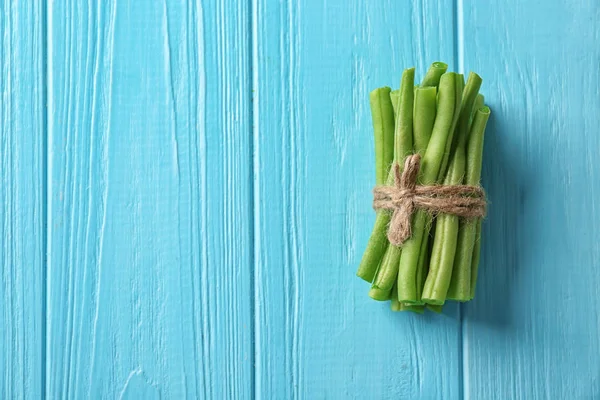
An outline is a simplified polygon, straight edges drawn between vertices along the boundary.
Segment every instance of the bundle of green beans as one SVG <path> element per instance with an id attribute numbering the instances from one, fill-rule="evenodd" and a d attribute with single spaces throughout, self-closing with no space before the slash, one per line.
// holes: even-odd
<path id="1" fill-rule="evenodd" d="M 447 63 L 434 62 L 419 85 L 415 85 L 415 68 L 404 69 L 399 90 L 392 91 L 388 86 L 376 89 L 369 93 L 375 139 L 376 185 L 391 185 L 393 181 L 391 166 L 396 162 L 402 167 L 406 156 L 417 153 L 422 156 L 418 184 L 480 185 L 484 134 L 490 111 L 479 91 L 482 81 L 478 74 L 471 72 L 465 84 L 463 75 L 447 71 Z M 377 210 L 376 222 L 356 275 L 372 284 L 368 296 L 379 301 L 391 300 L 391 309 L 395 311 L 410 311 L 421 313 L 427 308 L 439 314 L 446 300 L 467 301 L 474 297 L 480 251 L 481 219 L 466 219 L 447 214 L 432 215 L 426 211 L 418 209 L 412 216 L 411 237 L 399 247 L 390 244 L 387 238 L 387 231 L 391 216 L 390 211 Z"/>

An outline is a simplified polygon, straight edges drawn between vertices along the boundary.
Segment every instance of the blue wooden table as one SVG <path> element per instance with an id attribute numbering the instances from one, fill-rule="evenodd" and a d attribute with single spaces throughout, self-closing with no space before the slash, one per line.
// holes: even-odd
<path id="1" fill-rule="evenodd" d="M 592 0 L 398 1 L 332 0 L 44 1 L 6 0 L 0 3 L 0 226 L 0 355 L 0 399 L 252 399 L 600 399 L 600 102 L 600 2 Z M 482 89 L 493 112 L 486 138 L 483 178 L 491 203 L 483 234 L 482 264 L 477 298 L 467 305 L 446 307 L 444 315 L 396 313 L 367 297 L 368 286 L 354 275 L 375 217 L 370 205 L 374 166 L 368 92 L 379 85 L 398 86 L 402 69 L 415 65 L 419 77 L 436 59 L 448 62 L 453 71 L 477 71 L 485 78 Z"/>

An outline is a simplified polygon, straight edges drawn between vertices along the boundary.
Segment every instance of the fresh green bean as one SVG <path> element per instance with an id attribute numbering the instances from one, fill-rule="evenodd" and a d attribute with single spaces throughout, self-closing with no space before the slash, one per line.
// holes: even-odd
<path id="1" fill-rule="evenodd" d="M 452 271 L 456 248 L 459 224 L 459 219 L 457 216 L 448 214 L 440 214 L 437 218 L 435 235 L 428 275 L 425 284 L 423 291 L 423 301 L 430 304 L 439 305 L 444 304 L 452 275 Z M 465 153 L 464 146 L 457 148 L 452 161 L 446 178 L 444 181 L 444 185 L 454 185 L 462 183 L 465 169 Z"/>
<path id="2" fill-rule="evenodd" d="M 393 245 L 389 244 L 384 255 L 379 269 L 375 277 L 372 288 L 382 290 L 390 290 L 397 278 L 399 260 L 401 252 L 400 248 Z"/>
<path id="3" fill-rule="evenodd" d="M 484 107 L 484 96 L 480 93 L 479 93 L 476 98 L 474 103 L 469 122 L 469 132 L 470 132 L 473 120 L 476 113 L 480 108 Z"/>
<path id="4" fill-rule="evenodd" d="M 478 268 L 480 260 L 481 244 L 481 237 L 482 221 L 480 218 L 477 222 L 475 241 L 473 248 L 472 260 L 471 267 L 472 265 L 471 274 L 471 293 L 470 298 L 473 299 L 475 295 L 476 284 L 478 275 Z"/>
<path id="5" fill-rule="evenodd" d="M 381 210 L 377 214 L 375 223 L 357 272 L 357 276 L 370 283 L 373 281 L 381 260 L 388 246 L 388 242 L 386 234 L 390 219 L 390 214 Z"/>
<path id="6" fill-rule="evenodd" d="M 457 131 L 458 133 L 456 146 L 466 145 L 469 135 L 469 124 L 474 105 L 477 99 L 482 82 L 482 78 L 475 73 L 471 72 L 468 78 L 467 83 L 464 89 L 463 97 L 461 107 L 461 111 L 457 127 Z M 483 101 L 483 96 L 480 100 Z"/>
<path id="7" fill-rule="evenodd" d="M 391 297 L 391 302 L 390 306 L 391 310 L 396 312 L 401 311 L 409 311 L 414 312 L 420 314 L 424 314 L 424 305 L 420 305 L 406 304 L 400 303 L 397 298 L 397 289 L 396 285 L 393 286 Z"/>
<path id="8" fill-rule="evenodd" d="M 395 162 L 402 164 L 404 157 L 412 153 L 413 149 L 413 115 L 414 93 L 414 68 L 409 68 L 404 71 L 401 80 L 400 95 L 395 121 Z M 383 290 L 390 290 L 397 278 L 399 261 L 401 250 L 397 247 L 389 244 L 387 248 L 375 277 L 373 284 L 373 288 Z"/>
<path id="9" fill-rule="evenodd" d="M 435 87 L 430 86 L 428 87 L 419 87 L 415 89 L 414 110 L 413 126 L 414 134 L 414 151 L 419 153 L 422 155 L 425 151 L 429 142 L 434 124 L 436 112 L 436 99 L 437 91 Z"/>
<path id="10" fill-rule="evenodd" d="M 394 285 L 391 292 L 391 302 L 390 307 L 392 311 L 401 311 L 401 304 L 398 300 L 397 286 L 395 285 Z"/>
<path id="11" fill-rule="evenodd" d="M 396 115 L 398 111 L 398 105 L 400 100 L 401 94 L 401 89 L 391 90 L 390 95 L 394 111 L 394 115 Z M 416 88 L 421 87 L 417 85 L 413 87 L 416 91 Z"/>
<path id="12" fill-rule="evenodd" d="M 371 111 L 374 131 L 375 143 L 376 165 L 376 183 L 380 185 L 385 183 L 393 157 L 394 125 L 394 119 L 393 108 L 390 97 L 390 87 L 382 87 L 371 92 L 370 97 Z M 377 214 L 373 230 L 360 264 L 357 275 L 368 282 L 372 282 L 378 267 L 388 244 L 386 233 L 390 218 L 389 212 L 379 211 Z"/>
<path id="13" fill-rule="evenodd" d="M 456 96 L 461 96 L 456 92 L 457 78 L 455 73 L 449 72 L 441 76 L 439 88 L 437 112 L 430 141 L 422 158 L 419 175 L 419 179 L 422 184 L 430 184 L 435 183 L 441 166 L 448 136 L 453 124 L 455 109 Z M 417 297 L 416 278 L 419 258 L 423 237 L 429 233 L 431 217 L 426 211 L 418 210 L 413 216 L 412 227 L 412 236 L 403 244 L 397 283 L 398 287 L 398 300 L 403 303 L 413 303 L 421 301 Z"/>
<path id="14" fill-rule="evenodd" d="M 474 249 L 473 247 L 476 233 L 477 220 L 462 220 L 459 227 L 459 234 L 457 240 L 453 271 L 447 295 L 448 299 L 459 301 L 467 301 L 471 299 L 472 258 Z"/>
<path id="15" fill-rule="evenodd" d="M 390 96 L 394 112 L 394 116 L 397 114 L 398 110 L 398 105 L 400 97 L 400 89 L 397 89 L 390 92 Z"/>
<path id="16" fill-rule="evenodd" d="M 485 129 L 491 113 L 489 107 L 483 107 L 479 108 L 475 116 L 467 148 L 467 184 L 478 185 L 481 178 L 483 151 Z M 476 229 L 471 265 L 471 285 L 470 298 L 474 298 L 476 285 L 478 274 L 478 269 L 480 257 L 481 239 L 481 231 L 482 219 L 477 219 Z"/>
<path id="17" fill-rule="evenodd" d="M 371 288 L 368 294 L 372 299 L 379 301 L 383 301 L 390 300 L 391 296 L 391 289 L 386 290 L 375 287 L 371 287 Z"/>
<path id="18" fill-rule="evenodd" d="M 474 247 L 477 241 L 477 231 L 478 219 L 471 219 L 462 221 L 459 232 L 452 276 L 447 298 L 460 301 L 467 301 L 471 299 L 474 292 L 475 283 L 477 278 L 477 265 L 473 265 Z M 467 162 L 465 183 L 469 185 L 478 185 L 480 181 L 483 151 L 483 141 L 485 129 L 490 113 L 489 107 L 484 107 L 477 110 L 474 118 L 469 136 L 467 147 Z"/>
<path id="19" fill-rule="evenodd" d="M 447 144 L 444 162 L 440 171 L 444 173 L 445 177 L 447 162 L 457 146 L 459 139 L 466 143 L 469 131 L 469 123 L 474 103 L 478 94 L 482 81 L 481 77 L 475 73 L 471 72 L 469 75 L 467 82 L 462 93 L 462 97 L 460 105 L 460 110 L 457 121 L 455 121 L 452 138 Z M 453 134 L 457 132 L 459 133 L 457 135 Z"/>
<path id="20" fill-rule="evenodd" d="M 464 94 L 464 90 L 465 86 L 464 77 L 462 74 L 456 74 L 456 90 L 459 95 L 455 99 L 455 107 L 454 118 L 452 122 L 452 126 L 449 132 L 448 138 L 445 144 L 446 146 L 444 152 L 441 166 L 438 172 L 438 176 L 437 178 L 439 182 L 443 181 L 446 175 L 448 165 L 452 151 L 453 146 L 454 136 L 461 112 L 462 99 Z"/>
<path id="21" fill-rule="evenodd" d="M 420 251 L 416 274 L 416 287 L 417 293 L 415 305 L 420 305 L 424 304 L 422 297 L 423 288 L 425 280 L 428 274 L 429 266 L 429 258 L 430 254 L 429 249 L 429 236 L 427 233 L 423 238 Z"/>
<path id="22" fill-rule="evenodd" d="M 438 97 L 438 104 L 436 116 L 430 140 L 426 150 L 422 158 L 419 176 L 420 180 L 423 184 L 431 184 L 436 182 L 438 173 L 441 166 L 442 158 L 454 118 L 456 97 L 461 95 L 455 91 L 456 88 L 457 74 L 450 72 L 443 74 L 440 83 Z"/>
<path id="23" fill-rule="evenodd" d="M 491 112 L 490 107 L 484 106 L 477 110 L 469 135 L 467 145 L 466 162 L 466 184 L 471 185 L 479 185 L 481 178 L 483 151 L 484 137 L 485 131 Z"/>
<path id="24" fill-rule="evenodd" d="M 373 90 L 370 94 L 370 100 L 375 140 L 376 179 L 376 184 L 381 185 L 385 184 L 393 158 L 394 134 L 394 118 L 390 95 L 391 90 L 388 86 Z"/>
<path id="25" fill-rule="evenodd" d="M 432 260 L 423 292 L 423 300 L 431 304 L 444 304 L 452 277 L 454 261 L 457 249 L 459 226 L 459 218 L 454 215 L 443 214 L 438 216 L 437 223 L 437 229 L 432 252 Z M 460 113 L 454 136 L 455 142 L 451 164 L 444 181 L 444 185 L 457 185 L 462 183 L 465 174 L 466 162 L 466 144 L 469 133 L 468 126 L 471 112 L 481 84 L 481 79 L 477 74 L 471 73 L 464 89 Z"/>
<path id="26" fill-rule="evenodd" d="M 439 62 L 432 63 L 425 76 L 420 86 L 438 86 L 440 81 L 441 76 L 445 73 L 448 67 L 447 63 Z"/>
<path id="27" fill-rule="evenodd" d="M 397 278 L 399 262 L 401 253 L 401 248 L 397 247 L 389 243 L 382 260 L 380 267 L 375 277 L 372 287 L 381 290 L 388 290 L 395 282 Z"/>
<path id="28" fill-rule="evenodd" d="M 414 135 L 415 151 L 422 155 L 424 154 L 432 134 L 433 126 L 435 121 L 437 89 L 434 87 L 421 87 L 416 89 L 415 94 L 415 105 L 413 130 Z M 428 272 L 429 262 L 429 235 L 425 235 L 422 241 L 416 273 L 416 289 L 417 291 L 416 304 L 421 304 L 422 289 Z"/>
<path id="29" fill-rule="evenodd" d="M 411 154 L 413 150 L 413 118 L 414 96 L 414 80 L 415 68 L 410 68 L 403 71 L 401 82 L 400 95 L 401 95 L 395 120 L 394 161 L 401 163 L 407 155 Z"/>

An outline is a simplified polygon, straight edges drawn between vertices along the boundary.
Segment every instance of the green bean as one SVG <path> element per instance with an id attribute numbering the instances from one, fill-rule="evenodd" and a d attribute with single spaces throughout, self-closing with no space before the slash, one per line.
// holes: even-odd
<path id="1" fill-rule="evenodd" d="M 399 262 L 401 254 L 401 248 L 397 247 L 389 243 L 381 262 L 381 265 L 375 277 L 372 287 L 381 290 L 389 290 L 395 282 L 397 278 Z"/>
<path id="2" fill-rule="evenodd" d="M 422 296 L 424 301 L 429 304 L 440 305 L 444 304 L 452 275 L 452 271 L 457 243 L 459 220 L 458 216 L 447 214 L 440 214 L 437 218 L 435 235 L 428 275 L 425 284 Z M 465 169 L 465 155 L 464 146 L 457 148 L 452 161 L 447 176 L 444 182 L 445 185 L 452 185 L 461 184 Z"/>
<path id="3" fill-rule="evenodd" d="M 370 93 L 370 100 L 375 142 L 376 166 L 376 183 L 379 185 L 384 184 L 388 175 L 388 170 L 391 164 L 393 156 L 394 126 L 394 119 L 393 108 L 390 97 L 390 87 L 384 87 L 375 90 Z M 383 211 L 378 211 L 373 230 L 360 264 L 357 275 L 368 282 L 372 282 L 378 267 L 388 244 L 386 235 L 390 217 L 390 213 Z"/>
<path id="4" fill-rule="evenodd" d="M 456 88 L 457 74 L 450 72 L 443 74 L 440 83 L 438 97 L 438 104 L 437 111 L 431 137 L 426 150 L 422 158 L 419 177 L 423 184 L 431 184 L 436 182 L 445 148 L 454 119 L 456 98 L 461 96 L 455 90 Z"/>
<path id="5" fill-rule="evenodd" d="M 441 76 L 445 73 L 448 67 L 447 63 L 439 62 L 435 62 L 431 64 L 431 65 L 422 81 L 421 86 L 438 86 L 440 81 Z"/>
<path id="6" fill-rule="evenodd" d="M 449 132 L 448 138 L 445 144 L 446 146 L 444 152 L 441 166 L 439 170 L 437 179 L 441 182 L 444 178 L 446 174 L 450 157 L 452 153 L 453 146 L 454 136 L 461 112 L 461 108 L 465 85 L 464 80 L 464 76 L 461 74 L 456 74 L 456 90 L 459 95 L 455 99 L 455 105 L 454 118 L 452 122 L 452 126 Z"/>
<path id="7" fill-rule="evenodd" d="M 399 260 L 401 252 L 400 248 L 393 245 L 389 244 L 384 255 L 379 269 L 375 277 L 372 288 L 382 290 L 390 290 L 397 278 Z"/>
<path id="8" fill-rule="evenodd" d="M 459 217 L 452 215 L 442 214 L 437 217 L 437 227 L 432 254 L 432 261 L 429 268 L 429 273 L 423 291 L 423 300 L 431 304 L 444 304 L 453 274 L 454 261 L 457 249 L 459 226 Z M 471 112 L 481 84 L 481 79 L 477 74 L 471 73 L 464 89 L 459 119 L 455 131 L 455 144 L 451 164 L 444 181 L 444 185 L 457 185 L 462 183 L 465 174 L 466 162 L 466 144 L 469 133 L 468 126 Z"/>
<path id="9" fill-rule="evenodd" d="M 479 93 L 476 98 L 474 103 L 469 122 L 469 132 L 470 132 L 473 120 L 476 113 L 480 108 L 484 107 L 484 97 L 483 95 Z"/>
<path id="10" fill-rule="evenodd" d="M 390 92 L 390 96 L 394 112 L 394 117 L 397 113 L 398 105 L 400 97 L 400 89 L 397 89 Z"/>
<path id="11" fill-rule="evenodd" d="M 478 274 L 478 268 L 480 260 L 481 242 L 481 235 L 482 221 L 480 218 L 477 222 L 475 238 L 475 242 L 473 248 L 472 260 L 471 267 L 471 293 L 470 298 L 473 299 L 475 295 L 475 291 Z"/>
<path id="12" fill-rule="evenodd" d="M 390 96 L 391 98 L 394 111 L 394 115 L 396 115 L 398 111 L 398 106 L 401 95 L 401 89 L 397 89 L 390 92 Z M 416 85 L 414 87 L 415 91 L 416 89 L 421 86 Z"/>
<path id="13" fill-rule="evenodd" d="M 461 221 L 459 228 L 459 234 L 457 240 L 455 257 L 453 271 L 447 295 L 449 299 L 460 301 L 467 301 L 471 299 L 472 258 L 474 249 L 474 243 L 476 234 L 477 220 L 474 219 Z"/>
<path id="14" fill-rule="evenodd" d="M 395 121 L 395 162 L 399 162 L 402 167 L 404 157 L 412 153 L 413 149 L 413 115 L 414 93 L 414 67 L 404 70 L 401 81 L 400 95 Z M 401 250 L 397 247 L 390 244 L 387 248 L 375 277 L 372 288 L 386 291 L 390 291 L 397 277 L 399 261 Z"/>
<path id="15" fill-rule="evenodd" d="M 422 297 L 423 288 L 425 280 L 428 274 L 429 266 L 429 258 L 430 254 L 429 249 L 429 236 L 430 235 L 426 234 L 422 241 L 417 267 L 416 276 L 416 288 L 417 292 L 415 305 L 420 305 L 424 304 Z"/>
<path id="16" fill-rule="evenodd" d="M 420 87 L 415 90 L 413 127 L 414 139 L 414 151 L 419 153 L 422 155 L 425 151 L 431 136 L 436 114 L 436 98 L 437 92 L 436 87 Z"/>
<path id="17" fill-rule="evenodd" d="M 397 280 L 399 301 L 406 303 L 418 303 L 422 300 L 416 296 L 418 295 L 416 284 L 418 266 L 418 262 L 420 254 L 421 243 L 423 239 L 425 228 L 431 222 L 431 218 L 429 214 L 422 210 L 417 210 L 413 216 L 412 227 L 412 236 L 402 245 L 402 253 L 400 258 L 398 278 Z"/>
<path id="18" fill-rule="evenodd" d="M 432 133 L 428 146 L 422 158 L 419 175 L 419 179 L 422 184 L 430 184 L 435 183 L 442 163 L 446 144 L 454 119 L 456 97 L 461 95 L 456 93 L 457 75 L 451 72 L 443 74 L 440 80 L 437 111 Z M 412 227 L 412 236 L 403 244 L 397 283 L 398 287 L 398 300 L 403 303 L 413 303 L 421 301 L 417 297 L 416 278 L 421 245 L 425 235 L 429 233 L 431 217 L 428 213 L 422 210 L 418 210 L 413 216 Z"/>
<path id="19" fill-rule="evenodd" d="M 420 305 L 404 304 L 398 301 L 397 296 L 397 289 L 396 285 L 393 286 L 391 297 L 391 302 L 390 306 L 391 310 L 396 312 L 401 311 L 411 311 L 420 314 L 424 314 L 424 305 Z"/>
<path id="20" fill-rule="evenodd" d="M 484 106 L 479 109 L 475 116 L 467 148 L 467 184 L 478 185 L 481 179 L 481 175 L 483 152 L 483 147 L 485 130 L 491 111 L 489 108 Z M 471 263 L 471 286 L 470 297 L 473 298 L 475 294 L 475 290 L 478 274 L 478 269 L 480 257 L 481 239 L 481 231 L 482 219 L 477 219 L 476 230 Z"/>
<path id="21" fill-rule="evenodd" d="M 398 300 L 398 296 L 397 287 L 398 286 L 394 285 L 391 292 L 391 302 L 390 307 L 392 311 L 401 311 L 401 304 Z"/>
<path id="22" fill-rule="evenodd" d="M 459 119 L 456 129 L 458 133 L 456 146 L 465 146 L 469 136 L 469 124 L 474 105 L 477 99 L 479 90 L 482 83 L 482 78 L 475 73 L 471 72 L 469 76 L 464 90 Z M 480 100 L 483 101 L 483 96 Z"/>
<path id="23" fill-rule="evenodd" d="M 375 287 L 371 287 L 371 288 L 368 294 L 372 299 L 379 301 L 383 301 L 390 300 L 391 296 L 391 289 L 386 290 Z"/>
<path id="24" fill-rule="evenodd" d="M 395 120 L 394 160 L 402 164 L 403 158 L 412 153 L 413 149 L 413 117 L 414 95 L 414 78 L 415 68 L 410 68 L 403 71 L 401 82 L 400 95 L 401 95 Z"/>
<path id="25" fill-rule="evenodd" d="M 393 158 L 394 134 L 394 118 L 390 95 L 391 90 L 388 86 L 373 90 L 370 94 L 370 100 L 375 139 L 376 180 L 376 185 L 381 185 L 385 184 Z"/>
<path id="26" fill-rule="evenodd" d="M 474 289 L 477 277 L 477 265 L 473 265 L 474 245 L 478 243 L 477 232 L 478 219 L 469 219 L 461 222 L 452 276 L 447 298 L 460 301 L 467 301 L 471 299 L 474 294 Z M 472 125 L 467 146 L 467 160 L 466 177 L 465 182 L 469 185 L 478 185 L 480 181 L 483 151 L 483 141 L 485 129 L 490 113 L 489 107 L 482 107 L 476 113 Z"/>

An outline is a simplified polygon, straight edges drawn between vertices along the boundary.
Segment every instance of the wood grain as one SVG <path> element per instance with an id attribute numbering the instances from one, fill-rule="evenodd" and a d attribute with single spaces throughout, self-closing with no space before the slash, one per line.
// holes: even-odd
<path id="1" fill-rule="evenodd" d="M 0 286 L 0 355 L 0 399 L 38 399 L 43 396 L 44 370 L 45 246 L 46 242 L 45 227 L 46 210 L 45 193 L 45 162 L 46 154 L 45 141 L 44 72 L 44 16 L 42 6 L 39 2 L 5 2 L 0 3 L 0 133 L 0 261 L 1 265 Z"/>
<path id="2" fill-rule="evenodd" d="M 256 344 L 256 397 L 324 399 L 343 398 L 451 398 L 460 398 L 461 380 L 457 378 L 461 367 L 460 324 L 457 307 L 449 307 L 446 315 L 437 318 L 391 313 L 388 304 L 379 304 L 367 297 L 368 285 L 358 279 L 355 272 L 374 222 L 374 213 L 371 208 L 371 187 L 374 181 L 373 137 L 368 98 L 370 89 L 383 85 L 398 86 L 403 68 L 415 65 L 421 78 L 430 62 L 437 60 L 453 61 L 454 14 L 451 1 L 399 2 L 330 1 L 320 2 L 306 0 L 279 2 L 257 0 L 253 7 L 254 57 L 255 224 L 256 264 L 255 286 Z"/>
<path id="3" fill-rule="evenodd" d="M 203 398 L 410 399 L 600 399 L 600 311 L 595 301 L 600 293 L 600 212 L 598 207 L 600 130 L 600 4 L 596 1 L 490 1 L 485 6 L 460 0 L 392 2 L 290 0 L 229 2 L 224 0 L 158 1 L 154 2 L 53 0 L 48 2 L 4 1 L 0 6 L 0 228 L 0 300 L 0 399 L 74 398 L 157 399 Z M 477 297 L 469 305 L 447 307 L 442 316 L 397 314 L 368 298 L 368 285 L 353 276 L 374 222 L 370 192 L 375 176 L 368 92 L 377 86 L 398 86 L 403 67 L 416 66 L 418 78 L 435 59 L 461 72 L 476 71 L 484 77 L 483 91 L 493 112 L 486 138 L 483 178 L 491 203 L 483 234 L 482 262 Z"/>
<path id="4" fill-rule="evenodd" d="M 143 2 L 60 0 L 49 3 L 49 78 L 49 133 L 48 330 L 47 397 L 52 398 L 248 398 L 252 390 L 252 227 L 249 44 L 249 13 L 245 6 L 230 7 L 225 1 Z"/>
<path id="5" fill-rule="evenodd" d="M 597 154 L 600 147 L 600 98 L 600 49 L 596 44 L 600 36 L 600 4 L 596 1 L 540 2 L 494 1 L 481 8 L 467 1 L 461 14 L 465 24 L 461 25 L 464 69 L 479 71 L 484 78 L 483 90 L 492 112 L 485 148 L 483 181 L 491 200 L 490 213 L 484 229 L 481 274 L 475 300 L 466 306 L 463 323 L 465 356 L 465 397 L 473 399 L 591 399 L 600 397 L 600 311 L 596 302 L 600 285 L 600 234 L 597 228 L 600 218 L 597 202 L 600 185 Z"/>

